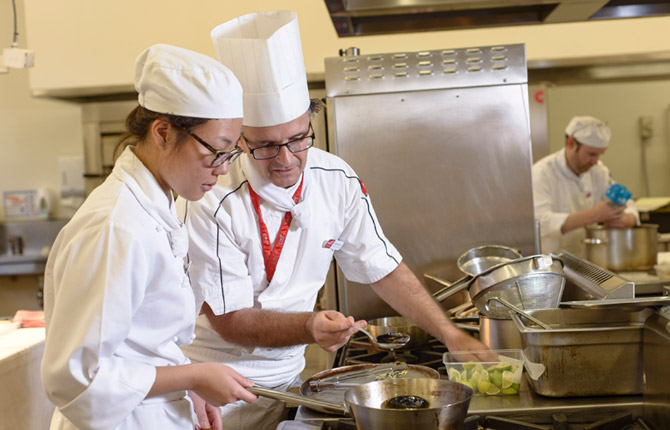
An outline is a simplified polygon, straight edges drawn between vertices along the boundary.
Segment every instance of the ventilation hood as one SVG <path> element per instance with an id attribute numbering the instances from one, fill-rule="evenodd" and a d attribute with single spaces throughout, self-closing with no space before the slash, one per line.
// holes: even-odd
<path id="1" fill-rule="evenodd" d="M 324 0 L 339 37 L 445 30 L 521 25 L 559 23 L 670 15 L 670 1 L 582 0 Z"/>

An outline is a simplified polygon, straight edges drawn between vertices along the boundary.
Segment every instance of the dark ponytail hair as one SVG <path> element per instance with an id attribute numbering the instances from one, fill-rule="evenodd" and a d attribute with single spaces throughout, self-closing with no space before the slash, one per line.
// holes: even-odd
<path id="1" fill-rule="evenodd" d="M 206 122 L 210 120 L 206 118 L 195 118 L 155 112 L 138 105 L 128 115 L 125 121 L 126 131 L 122 136 L 119 142 L 114 149 L 114 158 L 116 159 L 117 155 L 127 146 L 136 144 L 146 137 L 152 123 L 157 119 L 161 119 L 173 125 L 178 130 L 178 136 L 177 145 L 182 143 L 187 134 L 183 129 L 190 129 Z"/>

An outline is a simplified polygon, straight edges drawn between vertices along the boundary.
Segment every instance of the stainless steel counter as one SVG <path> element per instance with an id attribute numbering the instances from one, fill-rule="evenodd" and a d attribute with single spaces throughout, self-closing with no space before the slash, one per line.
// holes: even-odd
<path id="1" fill-rule="evenodd" d="M 635 297 L 653 295 L 655 296 L 663 294 L 663 287 L 670 284 L 670 279 L 665 279 L 659 278 L 656 274 L 654 269 L 649 271 L 641 271 L 619 272 L 618 274 L 622 277 L 635 283 Z"/>
<path id="2" fill-rule="evenodd" d="M 531 390 L 526 379 L 524 377 L 519 395 L 499 396 L 473 396 L 467 415 L 490 415 L 503 416 L 511 414 L 531 415 L 558 412 L 568 412 L 586 410 L 619 408 L 629 410 L 641 411 L 643 402 L 643 395 L 631 396 L 572 397 L 555 398 L 540 396 Z"/>

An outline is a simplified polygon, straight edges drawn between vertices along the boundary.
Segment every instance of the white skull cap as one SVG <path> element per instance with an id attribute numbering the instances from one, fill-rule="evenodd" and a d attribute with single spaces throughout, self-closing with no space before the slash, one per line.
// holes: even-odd
<path id="1" fill-rule="evenodd" d="M 605 123 L 598 119 L 590 116 L 576 116 L 571 119 L 565 131 L 566 135 L 574 138 L 581 144 L 596 148 L 607 149 L 611 136 L 611 130 Z"/>
<path id="2" fill-rule="evenodd" d="M 210 32 L 217 58 L 234 72 L 244 88 L 244 115 L 243 124 L 247 126 L 260 127 L 272 126 L 287 123 L 301 116 L 308 110 L 310 101 L 298 27 L 297 14 L 291 11 L 284 10 L 246 14 L 219 25 Z"/>
<path id="3" fill-rule="evenodd" d="M 241 85 L 232 72 L 219 62 L 209 56 L 174 46 L 163 44 L 156 44 L 143 51 L 136 59 L 134 78 L 135 87 L 138 93 L 138 102 L 142 107 L 155 112 L 190 117 L 216 119 L 241 118 L 243 114 L 243 97 Z"/>

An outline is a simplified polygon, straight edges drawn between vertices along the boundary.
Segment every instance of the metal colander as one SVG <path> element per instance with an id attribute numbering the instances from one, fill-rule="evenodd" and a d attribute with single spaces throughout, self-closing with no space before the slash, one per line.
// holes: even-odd
<path id="1" fill-rule="evenodd" d="M 497 266 L 479 275 L 473 280 L 469 290 L 473 303 L 482 314 L 491 318 L 510 319 L 509 309 L 498 302 L 492 300 L 486 308 L 486 303 L 492 298 L 502 298 L 513 305 L 525 310 L 534 309 L 549 309 L 558 307 L 562 296 L 566 280 L 562 267 L 562 262 L 547 255 L 536 255 L 515 260 L 501 266 Z"/>

